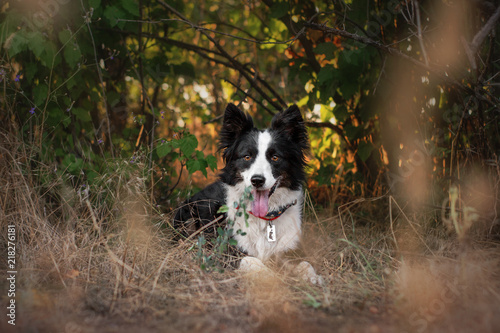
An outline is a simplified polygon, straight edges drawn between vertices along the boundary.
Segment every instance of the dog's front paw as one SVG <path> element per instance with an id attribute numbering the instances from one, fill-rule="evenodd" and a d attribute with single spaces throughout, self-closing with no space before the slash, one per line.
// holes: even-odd
<path id="1" fill-rule="evenodd" d="M 239 271 L 245 273 L 270 273 L 270 269 L 264 265 L 264 263 L 259 259 L 255 257 L 248 256 L 243 258 L 242 259 L 240 263 L 239 270 Z"/>
<path id="2" fill-rule="evenodd" d="M 303 261 L 295 267 L 295 274 L 304 280 L 309 282 L 315 285 L 320 285 L 321 287 L 324 283 L 324 281 L 321 275 L 316 274 L 315 270 L 314 269 L 310 263 L 306 261 Z"/>

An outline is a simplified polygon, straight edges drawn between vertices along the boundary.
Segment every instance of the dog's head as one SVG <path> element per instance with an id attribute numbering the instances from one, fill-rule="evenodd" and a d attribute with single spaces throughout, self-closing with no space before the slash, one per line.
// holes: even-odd
<path id="1" fill-rule="evenodd" d="M 276 114 L 273 118 L 269 129 L 261 130 L 255 128 L 251 117 L 243 112 L 233 104 L 229 104 L 226 109 L 220 137 L 220 143 L 219 147 L 223 152 L 223 157 L 226 164 L 221 175 L 221 180 L 225 183 L 233 186 L 242 182 L 246 187 L 251 186 L 254 199 L 252 210 L 253 214 L 259 216 L 266 216 L 269 198 L 278 187 L 285 187 L 292 190 L 298 190 L 305 180 L 305 157 L 309 147 L 308 135 L 300 111 L 296 105 Z"/>

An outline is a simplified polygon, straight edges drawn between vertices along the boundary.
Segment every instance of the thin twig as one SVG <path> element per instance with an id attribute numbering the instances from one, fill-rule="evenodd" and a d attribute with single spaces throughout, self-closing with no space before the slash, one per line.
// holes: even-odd
<path id="1" fill-rule="evenodd" d="M 254 38 L 247 38 L 224 32 L 219 31 L 214 29 L 205 28 L 201 25 L 198 25 L 196 30 L 210 32 L 216 34 L 252 43 L 263 45 L 275 45 L 290 44 L 298 38 L 294 37 L 284 41 L 261 40 Z M 123 21 L 124 22 L 129 22 L 141 24 L 143 23 L 150 24 L 157 24 L 172 21 L 177 22 L 181 22 L 186 23 L 186 21 L 182 19 L 172 19 L 150 20 L 141 20 L 121 19 L 117 19 L 117 22 Z M 231 28 L 237 29 L 242 30 L 236 27 Z"/>
<path id="2" fill-rule="evenodd" d="M 204 124 L 204 125 L 217 122 L 218 121 L 224 117 L 224 114 L 221 114 L 217 116 L 202 123 Z"/>
<path id="3" fill-rule="evenodd" d="M 50 256 L 55 268 L 62 283 L 65 288 L 67 288 L 67 286 L 64 280 L 58 265 L 56 262 L 54 257 L 51 251 L 49 249 L 48 253 L 49 251 Z"/>
<path id="4" fill-rule="evenodd" d="M 411 221 L 400 206 L 399 205 L 395 199 L 391 196 L 390 198 L 396 205 L 406 220 L 416 235 L 421 242 L 433 256 L 434 254 L 434 252 L 432 250 L 427 244 L 420 234 L 416 229 Z"/>
<path id="5" fill-rule="evenodd" d="M 364 44 L 370 46 L 380 49 L 392 55 L 396 55 L 426 70 L 430 71 L 434 71 L 432 67 L 421 62 L 403 53 L 395 48 L 390 47 L 378 41 L 366 37 L 351 33 L 347 31 L 329 27 L 325 25 L 314 23 L 307 23 L 307 26 L 313 29 L 336 35 L 354 40 Z"/>
<path id="6" fill-rule="evenodd" d="M 381 67 L 379 75 L 373 91 L 373 95 L 375 96 L 381 79 L 385 71 L 386 62 L 387 58 L 388 57 L 384 56 L 383 59 L 382 67 Z"/>
<path id="7" fill-rule="evenodd" d="M 93 224 L 94 228 L 98 233 L 99 237 L 101 233 L 101 231 L 99 225 L 95 216 L 94 210 L 93 209 L 88 198 L 85 201 L 86 204 L 89 210 Z"/>
<path id="8" fill-rule="evenodd" d="M 392 203 L 393 197 L 391 196 L 389 196 L 389 208 L 390 224 L 390 228 L 394 241 L 396 248 L 397 251 L 399 251 L 398 243 L 395 234 L 394 229 L 394 225 L 392 213 Z"/>
<path id="9" fill-rule="evenodd" d="M 105 85 L 101 69 L 99 65 L 99 62 L 97 58 L 97 52 L 95 42 L 92 31 L 90 25 L 92 12 L 88 12 L 85 7 L 82 0 L 81 1 L 81 6 L 86 15 L 84 19 L 89 33 L 93 48 L 94 52 L 94 58 L 96 65 L 99 80 L 101 87 L 104 109 L 106 114 L 107 122 L 108 141 L 112 157 L 114 158 L 114 152 L 111 134 L 111 121 L 109 115 L 108 105 L 106 93 Z"/>
<path id="10" fill-rule="evenodd" d="M 417 28 L 418 34 L 417 34 L 421 49 L 423 58 L 426 65 L 427 66 L 429 65 L 428 60 L 427 54 L 423 39 L 421 23 L 420 9 L 419 5 L 418 0 L 412 0 L 416 15 L 417 23 Z"/>
<path id="11" fill-rule="evenodd" d="M 247 92 L 240 88 L 240 87 L 229 80 L 227 79 L 224 80 L 224 81 L 230 84 L 238 90 L 242 92 L 245 96 L 245 98 L 248 97 L 255 101 L 258 104 L 268 112 L 269 114 L 274 115 L 274 112 L 269 109 L 258 100 L 251 95 Z"/>

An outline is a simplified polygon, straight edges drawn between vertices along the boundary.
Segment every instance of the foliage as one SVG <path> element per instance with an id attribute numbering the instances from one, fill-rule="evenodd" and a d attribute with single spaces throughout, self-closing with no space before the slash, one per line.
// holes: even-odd
<path id="1" fill-rule="evenodd" d="M 167 75 L 175 76 L 175 80 L 192 80 L 195 71 L 190 63 L 177 61 L 183 56 L 171 52 L 173 61 L 166 63 L 164 55 L 168 48 L 158 48 L 110 31 L 117 28 L 121 31 L 136 31 L 138 24 L 128 20 L 137 20 L 142 10 L 134 0 L 102 5 L 100 0 L 90 0 L 81 7 L 64 3 L 51 6 L 41 1 L 33 8 L 28 8 L 21 2 L 10 1 L 1 11 L 0 41 L 4 52 L 1 58 L 1 78 L 4 83 L 4 94 L 1 100 L 5 112 L 1 118 L 37 150 L 37 159 L 47 163 L 55 163 L 59 173 L 72 175 L 76 185 L 92 182 L 100 175 L 115 171 L 110 159 L 120 157 L 135 163 L 143 159 L 153 173 L 160 168 L 169 175 L 163 188 L 173 183 L 179 168 L 173 162 L 180 162 L 181 170 L 185 166 L 190 174 L 200 170 L 206 177 L 208 168 L 216 169 L 216 161 L 213 155 L 202 152 L 197 139 L 187 128 L 177 126 L 178 120 L 158 96 L 160 90 L 169 92 L 165 79 Z M 156 97 L 147 96 L 154 89 Z M 166 140 L 156 138 L 161 134 L 165 135 Z M 35 20 L 41 17 L 46 20 Z"/>

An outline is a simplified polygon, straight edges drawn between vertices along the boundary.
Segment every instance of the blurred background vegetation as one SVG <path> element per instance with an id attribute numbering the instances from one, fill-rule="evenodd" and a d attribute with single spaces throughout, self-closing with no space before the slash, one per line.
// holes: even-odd
<path id="1" fill-rule="evenodd" d="M 139 173 L 146 181 L 150 198 L 168 212 L 193 188 L 212 180 L 220 163 L 216 149 L 217 134 L 226 104 L 232 101 L 251 114 L 260 126 L 266 126 L 274 113 L 293 103 L 299 104 L 310 130 L 311 146 L 309 191 L 317 206 L 334 207 L 358 198 L 397 195 L 415 208 L 418 203 L 438 210 L 452 201 L 448 189 L 458 187 L 460 205 L 473 207 L 491 227 L 497 222 L 500 138 L 499 131 L 500 33 L 498 1 L 416 1 L 404 0 L 376 1 L 291 1 L 265 0 L 259 1 L 107 0 L 7 0 L 0 9 L 0 104 L 3 138 L 14 137 L 28 145 L 22 168 L 31 170 L 33 184 L 54 201 L 60 200 L 47 184 L 65 184 L 84 192 L 86 187 L 107 187 L 110 173 Z"/>

